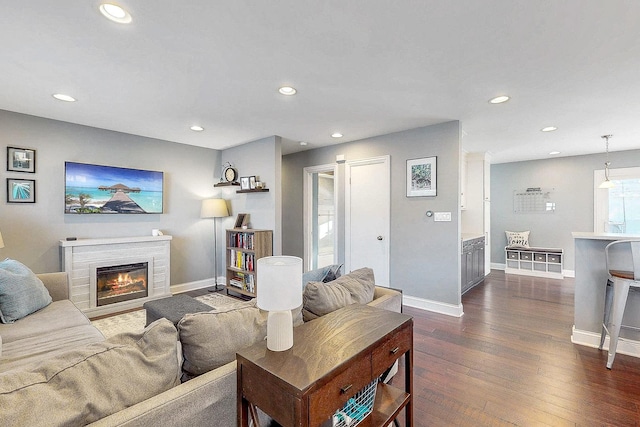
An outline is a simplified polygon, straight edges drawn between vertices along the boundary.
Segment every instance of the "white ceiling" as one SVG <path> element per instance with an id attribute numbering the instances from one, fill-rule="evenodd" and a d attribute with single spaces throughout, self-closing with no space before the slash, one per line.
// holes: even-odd
<path id="1" fill-rule="evenodd" d="M 98 11 L 99 0 L 33 0 L 3 2 L 0 17 L 0 109 L 198 146 L 222 149 L 277 134 L 286 139 L 284 153 L 314 148 L 452 120 L 462 121 L 465 150 L 493 152 L 493 163 L 545 158 L 555 149 L 563 156 L 604 152 L 603 134 L 612 133 L 611 151 L 640 148 L 640 2 L 635 0 L 469 0 L 441 1 L 336 0 L 212 1 L 124 0 L 116 2 L 130 11 L 134 21 L 127 26 L 106 20 Z M 287 84 L 299 89 L 296 97 L 279 96 L 277 87 Z M 74 104 L 56 101 L 51 95 L 64 92 L 78 99 Z M 506 93 L 513 98 L 503 105 L 490 105 L 488 99 Z M 552 125 L 560 129 L 544 134 L 539 129 Z M 193 123 L 206 129 L 200 133 L 188 130 Z M 329 136 L 336 130 L 345 135 L 337 141 Z M 297 141 L 308 141 L 304 148 Z"/>

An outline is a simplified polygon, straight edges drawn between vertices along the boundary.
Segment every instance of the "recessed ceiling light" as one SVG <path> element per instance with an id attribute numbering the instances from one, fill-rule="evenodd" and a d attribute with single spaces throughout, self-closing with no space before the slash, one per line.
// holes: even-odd
<path id="1" fill-rule="evenodd" d="M 280 94 L 289 96 L 294 95 L 298 92 L 297 91 L 295 88 L 288 86 L 282 86 L 284 87 L 280 87 L 278 90 Z"/>
<path id="2" fill-rule="evenodd" d="M 300 141 L 299 144 L 301 146 L 307 146 L 308 144 L 308 143 L 304 141 Z"/>
<path id="3" fill-rule="evenodd" d="M 552 151 L 548 153 L 551 155 L 557 155 L 561 153 L 560 151 Z"/>
<path id="4" fill-rule="evenodd" d="M 56 99 L 61 101 L 70 102 L 75 102 L 76 100 L 76 99 L 69 95 L 63 94 L 53 94 L 52 96 Z"/>
<path id="5" fill-rule="evenodd" d="M 131 15 L 127 11 L 121 7 L 117 5 L 109 3 L 104 3 L 99 6 L 100 13 L 108 19 L 118 23 L 124 23 L 122 24 L 131 23 L 132 19 Z"/>
<path id="6" fill-rule="evenodd" d="M 557 130 L 558 128 L 554 126 L 548 126 L 541 129 L 542 132 L 551 132 Z"/>
<path id="7" fill-rule="evenodd" d="M 332 136 L 330 137 L 335 138 L 339 138 L 343 137 L 343 134 L 339 132 L 336 132 L 330 135 Z"/>
<path id="8" fill-rule="evenodd" d="M 509 96 L 503 95 L 501 96 L 500 96 L 490 99 L 489 102 L 493 104 L 498 104 L 503 103 L 509 100 L 510 98 Z"/>
<path id="9" fill-rule="evenodd" d="M 199 132 L 204 131 L 204 128 L 200 126 L 196 125 L 192 126 L 189 128 L 193 131 Z"/>

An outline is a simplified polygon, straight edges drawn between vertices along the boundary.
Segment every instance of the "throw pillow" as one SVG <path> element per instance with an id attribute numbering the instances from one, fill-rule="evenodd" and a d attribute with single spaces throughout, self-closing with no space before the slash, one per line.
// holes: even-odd
<path id="1" fill-rule="evenodd" d="M 505 231 L 507 239 L 507 247 L 522 247 L 529 248 L 529 242 L 528 242 L 530 231 L 517 232 Z"/>
<path id="2" fill-rule="evenodd" d="M 343 264 L 339 264 L 341 265 L 335 265 L 329 266 L 330 268 L 329 269 L 322 280 L 323 283 L 327 283 L 335 280 L 339 277 L 341 276 L 340 270 Z"/>
<path id="3" fill-rule="evenodd" d="M 267 312 L 258 310 L 255 299 L 242 304 L 236 305 L 235 307 L 185 315 L 178 324 L 178 328 L 183 352 L 183 370 L 193 375 L 199 375 L 217 368 L 235 360 L 237 351 L 247 347 L 259 341 L 264 340 L 266 336 Z"/>
<path id="4" fill-rule="evenodd" d="M 0 404 L 2 411 L 1 419 L 10 420 L 11 426 L 62 425 L 86 425 L 157 395 L 178 385 L 180 370 L 177 354 L 177 332 L 171 321 L 160 319 L 147 327 L 143 332 L 120 334 L 102 342 L 76 349 L 34 365 L 29 369 L 17 369 L 0 374 Z"/>
<path id="5" fill-rule="evenodd" d="M 303 274 L 302 279 L 303 288 L 310 282 L 327 282 L 335 279 L 335 278 L 341 276 L 339 271 L 342 266 L 342 264 L 338 265 L 330 265 L 312 270 L 309 271 Z"/>
<path id="6" fill-rule="evenodd" d="M 317 316 L 322 316 L 343 307 L 353 303 L 366 304 L 373 300 L 375 288 L 375 280 L 372 268 L 363 268 L 339 277 L 335 280 L 327 283 L 315 282 L 308 283 L 303 293 L 303 315 L 305 315 L 305 311 Z M 313 318 L 307 315 L 307 319 Z"/>
<path id="7" fill-rule="evenodd" d="M 28 268 L 18 261 L 7 258 L 0 263 L 0 322 L 5 323 L 12 323 L 32 313 L 45 307 L 51 303 L 52 299 L 48 291 L 40 279 Z"/>

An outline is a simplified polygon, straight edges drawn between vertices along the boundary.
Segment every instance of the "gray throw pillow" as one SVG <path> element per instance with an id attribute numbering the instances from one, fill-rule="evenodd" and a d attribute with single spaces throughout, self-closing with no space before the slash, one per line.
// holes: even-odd
<path id="1" fill-rule="evenodd" d="M 373 270 L 369 268 L 363 268 L 339 277 L 335 280 L 327 283 L 315 282 L 308 283 L 303 293 L 303 313 L 308 312 L 316 316 L 322 316 L 353 303 L 366 304 L 373 300 L 375 285 Z M 312 317 L 307 315 L 306 320 Z"/>
<path id="2" fill-rule="evenodd" d="M 40 279 L 28 268 L 18 261 L 7 258 L 0 263 L 0 321 L 3 323 L 12 323 L 32 313 L 45 307 L 51 303 L 52 299 L 48 291 Z"/>
<path id="3" fill-rule="evenodd" d="M 223 308 L 206 312 L 187 314 L 177 323 L 183 352 L 183 370 L 192 375 L 199 375 L 217 368 L 235 360 L 237 351 L 250 346 L 266 337 L 267 312 L 257 308 L 255 299 L 229 308 Z"/>

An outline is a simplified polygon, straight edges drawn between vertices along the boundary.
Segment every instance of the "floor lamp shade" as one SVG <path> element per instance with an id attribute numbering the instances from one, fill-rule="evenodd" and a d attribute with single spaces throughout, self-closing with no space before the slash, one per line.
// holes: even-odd
<path id="1" fill-rule="evenodd" d="M 267 323 L 267 349 L 274 351 L 285 351 L 293 346 L 293 326 L 291 310 L 302 305 L 302 258 L 287 256 L 272 256 L 258 259 L 257 264 L 257 303 L 258 307 L 269 312 Z"/>
<path id="2" fill-rule="evenodd" d="M 229 216 L 226 201 L 223 199 L 206 199 L 202 201 L 201 212 L 201 218 L 212 218 L 225 217 Z"/>

